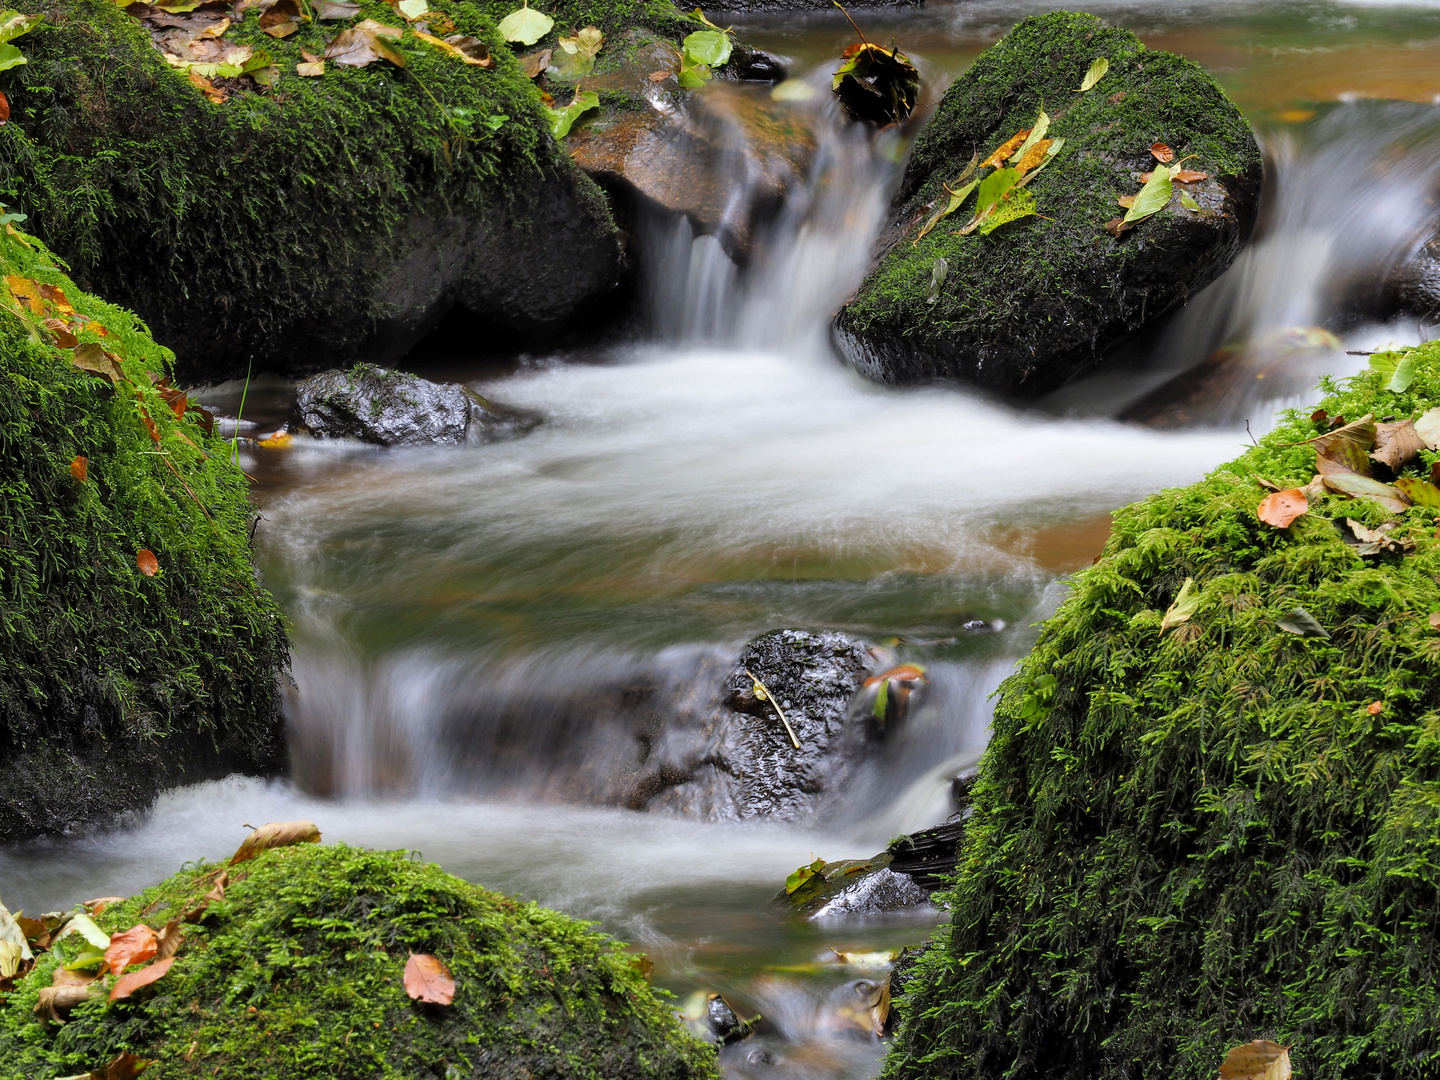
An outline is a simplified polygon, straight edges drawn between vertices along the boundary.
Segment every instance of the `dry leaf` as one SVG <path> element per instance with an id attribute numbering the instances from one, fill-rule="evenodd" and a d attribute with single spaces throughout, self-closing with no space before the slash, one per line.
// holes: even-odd
<path id="1" fill-rule="evenodd" d="M 1162 617 L 1160 633 L 1190 620 L 1198 609 L 1201 599 L 1200 593 L 1194 590 L 1193 578 L 1187 577 L 1175 599 Z"/>
<path id="2" fill-rule="evenodd" d="M 1219 1075 L 1220 1080 L 1290 1080 L 1292 1072 L 1287 1047 L 1271 1041 L 1258 1039 L 1230 1050 L 1220 1068 Z"/>
<path id="3" fill-rule="evenodd" d="M 1355 548 L 1356 553 L 1362 556 L 1385 554 L 1407 555 L 1413 553 L 1415 545 L 1412 540 L 1396 538 L 1390 535 L 1396 523 L 1386 523 L 1375 529 L 1371 529 L 1356 520 L 1347 518 L 1345 523 L 1349 530 L 1342 529 L 1342 537 Z"/>
<path id="4" fill-rule="evenodd" d="M 1150 146 L 1150 152 L 1157 162 L 1164 164 L 1170 164 L 1174 159 L 1174 152 L 1169 146 L 1162 142 L 1156 142 Z"/>
<path id="5" fill-rule="evenodd" d="M 318 77 L 324 75 L 325 64 L 324 60 L 298 62 L 295 69 L 298 76 L 305 77 Z"/>
<path id="6" fill-rule="evenodd" d="M 147 925 L 140 924 L 124 932 L 112 936 L 110 945 L 106 952 L 101 974 L 106 970 L 118 974 L 134 964 L 143 964 L 154 958 L 158 949 L 158 940 L 155 931 Z"/>
<path id="7" fill-rule="evenodd" d="M 146 1070 L 154 1061 L 142 1059 L 129 1052 L 123 1052 L 107 1063 L 103 1071 L 90 1073 L 91 1080 L 133 1080 Z"/>
<path id="8" fill-rule="evenodd" d="M 527 78 L 534 79 L 543 73 L 550 64 L 553 50 L 547 48 L 526 54 L 517 58 Z M 650 76 L 651 81 L 660 81 L 655 78 L 657 74 L 662 79 L 668 76 L 670 72 L 654 72 Z"/>
<path id="9" fill-rule="evenodd" d="M 72 349 L 78 344 L 78 339 L 61 319 L 55 318 L 47 318 L 43 324 L 55 339 L 55 343 L 59 348 Z"/>
<path id="10" fill-rule="evenodd" d="M 39 291 L 38 283 L 18 275 L 8 275 L 5 280 L 10 292 L 17 302 L 32 315 L 40 316 L 45 312 L 45 302 Z"/>
<path id="11" fill-rule="evenodd" d="M 1440 631 L 1440 611 L 1432 612 L 1428 617 L 1428 621 L 1431 626 L 1438 631 Z"/>
<path id="12" fill-rule="evenodd" d="M 446 40 L 417 29 L 413 31 L 416 37 L 467 64 L 484 68 L 494 67 L 494 61 L 483 41 L 475 37 L 457 34 Z"/>
<path id="13" fill-rule="evenodd" d="M 7 123 L 10 117 L 10 107 L 8 99 L 4 93 L 0 91 L 0 125 Z"/>
<path id="14" fill-rule="evenodd" d="M 1129 195 L 1122 195 L 1117 197 L 1117 204 L 1124 208 L 1129 209 L 1133 206 L 1136 197 L 1133 193 Z"/>
<path id="15" fill-rule="evenodd" d="M 978 166 L 982 169 L 990 167 L 1000 167 L 1006 159 L 1018 149 L 1028 137 L 1031 129 L 1027 128 L 1017 133 L 999 147 L 986 159 Z"/>
<path id="16" fill-rule="evenodd" d="M 1305 493 L 1295 487 L 1271 494 L 1261 501 L 1257 509 L 1257 516 L 1262 522 L 1278 529 L 1286 529 L 1298 517 L 1308 512 L 1308 502 Z"/>
<path id="17" fill-rule="evenodd" d="M 364 67 L 378 60 L 385 60 L 403 69 L 406 65 L 404 56 L 387 43 L 383 38 L 397 36 L 401 32 L 367 19 L 355 27 L 344 30 L 328 43 L 324 54 L 325 58 L 343 66 Z M 373 24 L 378 30 L 367 28 L 365 24 Z M 382 34 L 379 30 L 391 30 L 392 34 Z"/>
<path id="18" fill-rule="evenodd" d="M 88 478 L 88 458 L 83 455 L 77 455 L 72 461 L 69 468 L 71 474 L 78 482 L 83 483 L 87 482 Z"/>
<path id="19" fill-rule="evenodd" d="M 407 961 L 403 977 L 405 990 L 411 999 L 431 1004 L 448 1005 L 452 1003 L 455 991 L 455 983 L 445 965 L 432 955 L 411 953 Z"/>
<path id="20" fill-rule="evenodd" d="M 184 940 L 184 936 L 181 927 L 181 919 L 172 917 L 157 934 L 157 943 L 156 960 L 165 960 L 175 955 Z"/>
<path id="21" fill-rule="evenodd" d="M 1041 139 L 1028 149 L 1024 156 L 1015 167 L 1022 173 L 1028 172 L 1043 163 L 1050 149 L 1055 143 L 1055 139 Z"/>
<path id="22" fill-rule="evenodd" d="M 228 862 L 233 865 L 249 860 L 264 851 L 272 848 L 303 843 L 319 843 L 322 835 L 315 823 L 305 820 L 297 820 L 288 822 L 268 823 L 254 830 L 245 840 Z"/>
<path id="23" fill-rule="evenodd" d="M 101 992 L 101 987 L 93 985 L 94 979 L 83 983 L 67 982 L 42 988 L 33 1011 L 35 1015 L 57 1023 L 63 1023 L 71 1010 L 78 1005 Z"/>
<path id="24" fill-rule="evenodd" d="M 1426 412 L 1413 421 L 1416 432 L 1428 448 L 1435 450 L 1440 450 L 1440 408 L 1435 408 Z"/>
<path id="25" fill-rule="evenodd" d="M 1122 217 L 1116 217 L 1106 222 L 1103 227 L 1106 232 L 1114 238 L 1119 239 L 1122 234 L 1133 227 L 1134 222 L 1128 222 Z"/>
<path id="26" fill-rule="evenodd" d="M 1425 444 L 1410 419 L 1398 422 L 1377 424 L 1373 449 L 1370 456 L 1388 466 L 1395 473 L 1416 458 Z"/>
<path id="27" fill-rule="evenodd" d="M 198 89 L 199 89 L 212 104 L 224 104 L 226 97 L 225 93 L 214 85 L 212 81 L 191 68 L 187 73 L 188 80 Z"/>
<path id="28" fill-rule="evenodd" d="M 1172 182 L 1185 183 L 1196 183 L 1208 179 L 1208 174 L 1204 172 L 1184 169 L 1172 172 Z"/>
<path id="29" fill-rule="evenodd" d="M 1328 473 L 1321 469 L 1325 486 L 1333 491 L 1351 498 L 1363 498 L 1372 500 L 1391 513 L 1400 513 L 1412 505 L 1399 489 L 1369 477 L 1342 470 Z M 1317 467 L 1326 459 L 1317 457 Z"/>
<path id="30" fill-rule="evenodd" d="M 137 569 L 146 577 L 153 577 L 158 571 L 159 567 L 157 557 L 149 550 L 143 548 L 137 551 L 136 558 Z"/>
<path id="31" fill-rule="evenodd" d="M 1372 716 L 1380 714 L 1383 710 L 1383 703 L 1377 700 L 1367 706 L 1367 713 Z"/>
<path id="32" fill-rule="evenodd" d="M 116 981 L 109 995 L 109 1001 L 114 1002 L 126 999 L 138 990 L 157 981 L 166 975 L 176 959 L 172 956 L 163 960 L 158 961 L 138 970 L 124 975 Z"/>
<path id="33" fill-rule="evenodd" d="M 360 12 L 361 4 L 345 0 L 320 0 L 314 6 L 314 18 L 318 21 L 326 21 L 341 20 L 353 17 Z"/>

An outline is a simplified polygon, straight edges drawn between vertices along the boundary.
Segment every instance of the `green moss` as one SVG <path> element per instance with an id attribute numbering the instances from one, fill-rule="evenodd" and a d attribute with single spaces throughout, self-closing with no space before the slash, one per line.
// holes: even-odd
<path id="1" fill-rule="evenodd" d="M 88 328 L 79 336 L 120 356 L 136 390 L 120 391 L 72 366 L 67 353 L 31 335 L 0 286 L 0 708 L 0 756 L 6 779 L 0 791 L 0 837 L 9 839 L 143 803 L 166 781 L 203 772 L 273 768 L 281 752 L 276 677 L 287 656 L 283 624 L 274 602 L 254 580 L 250 558 L 247 480 L 228 459 L 226 443 L 205 435 L 193 413 L 178 421 L 149 380 L 166 372 L 172 357 L 131 314 L 79 291 L 45 248 L 12 231 L 0 232 L 0 271 L 61 287 L 75 309 L 107 334 Z M 161 570 L 150 579 L 139 574 L 135 558 L 142 547 L 155 553 Z M 76 455 L 88 457 L 88 480 L 81 484 L 70 472 Z M 148 435 L 140 409 L 155 420 L 158 443 Z"/>
<path id="2" fill-rule="evenodd" d="M 227 40 L 268 50 L 281 73 L 272 93 L 243 92 L 215 106 L 153 47 L 148 29 L 108 0 L 23 0 L 21 6 L 47 17 L 25 40 L 29 63 L 0 77 L 13 117 L 0 131 L 0 199 L 31 215 L 30 226 L 69 261 L 82 284 L 141 311 L 190 369 L 210 377 L 285 364 L 287 357 L 352 356 L 398 308 L 392 298 L 426 289 L 425 273 L 394 282 L 386 275 L 415 248 L 422 259 L 436 238 L 406 234 L 405 223 L 422 217 L 444 228 L 516 229 L 553 210 L 545 200 L 556 186 L 580 191 L 581 218 L 569 227 L 599 237 L 614 235 L 603 197 L 551 139 L 539 95 L 502 42 L 486 9 L 462 0 L 438 0 L 431 6 L 488 43 L 497 62 L 492 70 L 465 65 L 408 35 L 397 47 L 408 59 L 405 71 L 380 62 L 361 69 L 330 65 L 321 79 L 294 74 L 303 49 L 316 54 L 345 23 L 314 23 L 279 41 L 260 33 L 256 7 L 227 32 Z M 361 15 L 393 26 L 403 22 L 387 3 L 364 0 Z M 498 115 L 510 118 L 492 133 L 483 121 Z"/>
<path id="3" fill-rule="evenodd" d="M 167 1077 L 360 1078 L 367 1080 L 560 1077 L 697 1080 L 718 1076 L 713 1049 L 692 1038 L 638 970 L 637 958 L 582 923 L 538 906 L 490 893 L 398 852 L 369 852 L 342 846 L 300 846 L 267 852 L 233 873 L 223 902 L 213 905 L 202 925 L 190 928 L 171 972 L 127 1003 L 93 1001 L 80 1006 L 63 1028 L 46 1028 L 30 1014 L 42 986 L 49 985 L 56 958 L 47 954 L 0 1010 L 0 1080 L 43 1080 L 96 1068 L 125 1049 L 156 1061 L 154 1075 Z M 203 866 L 194 866 L 101 915 L 101 926 L 113 934 L 143 919 L 158 929 L 211 888 Z M 405 993 L 401 977 L 410 952 L 433 954 L 448 967 L 458 987 L 450 1007 L 417 1006 Z"/>
<path id="4" fill-rule="evenodd" d="M 1440 639 L 1427 617 L 1440 608 L 1440 550 L 1435 510 L 1412 508 L 1394 532 L 1416 542 L 1412 556 L 1361 559 L 1330 520 L 1380 523 L 1386 516 L 1376 504 L 1331 496 L 1284 532 L 1258 522 L 1259 475 L 1283 485 L 1303 484 L 1313 475 L 1313 449 L 1291 445 L 1320 431 L 1304 414 L 1290 412 L 1275 434 L 1198 484 L 1157 494 L 1120 512 L 1101 560 L 1075 577 L 1070 596 L 1044 628 L 1036 648 L 1002 687 L 950 902 L 953 920 L 922 960 L 904 1007 L 907 1023 L 885 1069 L 887 1077 L 1212 1077 L 1227 1047 L 1261 1036 L 1292 1044 L 1297 1073 L 1310 1078 L 1430 1076 L 1440 1055 L 1440 988 L 1435 978 L 1440 909 Z M 1347 416 L 1411 417 L 1440 404 L 1440 344 L 1417 350 L 1419 378 L 1405 395 L 1383 391 L 1372 373 L 1331 391 L 1322 407 Z M 1161 635 L 1160 619 L 1188 576 L 1202 588 L 1193 620 Z M 1277 622 L 1301 605 L 1331 634 L 1326 641 L 1278 631 Z M 1416 470 L 1423 475 L 1438 456 L 1427 451 Z"/>
<path id="5" fill-rule="evenodd" d="M 881 376 L 902 382 L 928 376 L 965 379 L 1002 389 L 1045 390 L 1097 359 L 1097 347 L 1159 313 L 1214 277 L 1234 256 L 1244 230 L 1232 223 L 1230 240 L 1216 248 L 1213 229 L 1190 219 L 1176 204 L 1117 241 L 1102 231 L 1104 223 L 1124 212 L 1115 199 L 1139 190 L 1138 175 L 1154 166 L 1147 148 L 1156 141 L 1168 143 L 1190 168 L 1204 171 L 1238 191 L 1258 191 L 1261 157 L 1246 122 L 1215 82 L 1197 65 L 1175 54 L 1147 49 L 1130 31 L 1110 27 L 1094 16 L 1061 12 L 1025 19 L 953 84 L 915 146 L 900 191 L 894 244 L 842 314 L 841 326 L 881 360 Z M 930 208 L 978 152 L 981 160 L 1013 134 L 1032 126 L 1042 106 L 1054 118 L 1048 136 L 1067 140 L 1054 161 L 1030 184 L 1040 215 L 1003 226 L 987 236 L 956 234 L 975 210 L 974 198 L 915 245 L 913 241 Z M 1109 72 L 1089 93 L 1075 93 L 1094 58 L 1109 58 Z M 935 304 L 926 302 L 937 257 L 948 260 L 948 276 Z"/>

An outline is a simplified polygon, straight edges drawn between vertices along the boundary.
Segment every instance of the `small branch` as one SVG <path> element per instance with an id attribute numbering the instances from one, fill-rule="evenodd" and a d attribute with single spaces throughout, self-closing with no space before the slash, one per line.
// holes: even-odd
<path id="1" fill-rule="evenodd" d="M 839 2 L 839 0 L 831 0 L 834 4 L 842 13 L 860 38 L 862 44 L 869 44 L 863 33 L 843 6 Z"/>
<path id="2" fill-rule="evenodd" d="M 773 695 L 761 680 L 746 668 L 741 669 L 763 693 L 767 701 L 771 704 L 786 730 L 795 749 L 800 749 L 801 745 L 794 731 Z"/>

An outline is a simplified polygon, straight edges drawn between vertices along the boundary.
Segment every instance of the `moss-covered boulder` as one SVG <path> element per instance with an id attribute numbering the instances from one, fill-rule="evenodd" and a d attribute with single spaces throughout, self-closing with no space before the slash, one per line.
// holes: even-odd
<path id="1" fill-rule="evenodd" d="M 1411 506 L 1394 529 L 1393 554 L 1346 543 L 1347 518 L 1376 527 L 1390 515 L 1373 502 L 1328 495 L 1285 530 L 1258 521 L 1264 479 L 1287 487 L 1311 480 L 1316 452 L 1305 443 L 1326 428 L 1295 412 L 1257 446 L 1195 485 L 1163 492 L 1120 511 L 1101 559 L 1075 577 L 1071 594 L 1001 693 L 951 893 L 952 921 L 920 962 L 904 1006 L 906 1021 L 886 1068 L 888 1078 L 1211 1078 L 1228 1047 L 1259 1037 L 1291 1044 L 1297 1074 L 1316 1080 L 1429 1077 L 1440 1049 L 1440 757 L 1440 634 L 1430 620 L 1440 608 L 1440 544 L 1434 507 Z M 1412 352 L 1418 376 L 1405 393 L 1389 392 L 1373 372 L 1333 391 L 1321 407 L 1343 416 L 1413 417 L 1440 404 L 1440 344 Z M 1188 621 L 1161 625 L 1188 578 L 1199 599 Z M 1426 450 L 1405 474 L 1423 477 L 1440 456 Z"/>
<path id="2" fill-rule="evenodd" d="M 252 574 L 247 479 L 228 457 L 229 445 L 207 433 L 204 417 L 162 384 L 172 359 L 132 314 L 79 291 L 43 245 L 0 225 L 0 508 L 0 809 L 0 842 L 141 806 L 169 782 L 276 767 L 284 757 L 276 678 L 288 652 L 280 611 Z M 107 380 L 78 368 L 77 360 L 111 375 Z"/>
<path id="3" fill-rule="evenodd" d="M 838 316 L 837 337 L 851 362 L 868 377 L 895 384 L 957 379 L 1006 393 L 1041 394 L 1094 365 L 1110 345 L 1210 282 L 1232 262 L 1254 221 L 1262 172 L 1261 157 L 1251 131 L 1234 105 L 1199 66 L 1174 54 L 1148 49 L 1129 31 L 1108 26 L 1094 16 L 1059 12 L 1026 19 L 986 52 L 950 87 L 914 149 L 903 178 L 881 260 Z M 1053 161 L 1029 186 L 1039 213 L 1001 226 L 987 235 L 958 233 L 974 212 L 977 195 L 920 240 L 925 221 L 950 200 L 946 191 L 975 159 L 983 161 L 1013 134 L 1031 128 L 1042 108 L 1053 118 L 1047 136 L 1066 140 Z M 1178 184 L 1168 207 L 1116 239 L 1103 226 L 1124 212 L 1116 198 L 1136 194 L 1155 162 L 1149 147 L 1167 143 L 1187 169 L 1206 173 L 1206 181 L 1186 186 L 1199 211 L 1183 207 Z M 1091 90 L 1076 93 L 1095 59 L 1108 58 L 1109 70 Z M 942 258 L 949 274 L 935 273 Z"/>
<path id="4" fill-rule="evenodd" d="M 271 55 L 274 85 L 264 89 L 249 75 L 229 79 L 170 66 L 151 33 L 190 34 L 156 8 L 145 23 L 109 0 L 19 0 L 18 7 L 46 16 L 21 42 L 29 62 L 0 76 L 12 117 L 0 130 L 0 198 L 30 215 L 30 227 L 68 261 L 81 284 L 138 311 L 175 351 L 185 379 L 244 376 L 248 367 L 302 373 L 362 358 L 382 362 L 403 352 L 455 304 L 471 314 L 476 342 L 519 341 L 532 345 L 574 326 L 619 283 L 623 269 L 619 238 L 603 195 L 553 140 L 541 98 L 495 29 L 494 13 L 507 5 L 435 0 L 427 28 L 476 36 L 489 48 L 493 67 L 476 67 L 421 39 L 392 6 L 378 0 L 363 0 L 356 16 L 336 21 L 305 21 L 280 40 L 261 31 L 261 5 L 207 7 L 198 14 L 231 19 L 222 41 Z M 390 47 L 406 61 L 403 69 L 383 59 L 360 69 L 328 61 L 323 76 L 301 77 L 296 66 L 366 18 L 404 31 Z"/>
<path id="5" fill-rule="evenodd" d="M 172 1077 L 354 1078 L 358 1080 L 540 1080 L 581 1077 L 593 1080 L 702 1080 L 718 1076 L 714 1050 L 691 1037 L 641 973 L 642 960 L 581 923 L 550 910 L 485 891 L 400 852 L 371 852 L 347 847 L 306 845 L 272 850 L 230 871 L 223 901 L 210 903 L 198 925 L 184 925 L 184 940 L 167 975 L 128 999 L 111 1004 L 103 995 L 75 1007 L 63 1027 L 46 1023 L 32 1014 L 42 989 L 50 985 L 60 957 L 42 952 L 32 972 L 0 1006 L 0 1080 L 43 1080 L 95 1070 L 126 1051 L 153 1063 L 154 1076 Z M 102 913 L 97 922 L 111 935 L 143 922 L 157 929 L 196 906 L 217 878 L 199 864 Z M 452 1005 L 423 1005 L 408 997 L 402 978 L 410 953 L 434 955 L 456 983 Z"/>

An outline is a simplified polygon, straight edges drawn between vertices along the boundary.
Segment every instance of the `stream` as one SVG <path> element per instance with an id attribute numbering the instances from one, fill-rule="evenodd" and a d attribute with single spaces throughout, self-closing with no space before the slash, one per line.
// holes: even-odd
<path id="1" fill-rule="evenodd" d="M 1440 4 L 1133 1 L 1087 8 L 1208 67 L 1255 124 L 1268 158 L 1267 187 L 1258 234 L 1222 280 L 1127 346 L 1102 370 L 1024 409 L 953 388 L 896 390 L 865 383 L 834 357 L 827 329 L 832 312 L 862 277 L 899 168 L 895 140 L 845 126 L 824 93 L 814 95 L 817 161 L 742 270 L 682 219 L 657 221 L 643 239 L 652 331 L 642 340 L 559 354 L 417 356 L 412 366 L 544 417 L 528 435 L 479 447 L 393 450 L 299 441 L 286 453 L 252 451 L 241 463 L 258 477 L 260 571 L 294 623 L 293 685 L 287 689 L 293 775 L 284 781 L 237 777 L 166 793 L 149 812 L 109 830 L 0 849 L 0 892 L 9 908 L 42 911 L 147 887 L 190 859 L 227 856 L 254 822 L 310 817 L 330 841 L 415 850 L 469 880 L 586 918 L 653 957 L 655 982 L 692 1010 L 696 992 L 717 992 L 765 1020 L 758 1034 L 722 1052 L 731 1077 L 863 1078 L 876 1073 L 885 1046 L 845 1018 L 856 983 L 885 973 L 840 963 L 834 951 L 881 952 L 924 942 L 943 913 L 934 909 L 806 923 L 772 902 L 789 872 L 809 860 L 869 857 L 897 834 L 939 824 L 953 811 L 949 780 L 984 750 L 993 692 L 1105 539 L 1110 511 L 1155 489 L 1194 481 L 1267 429 L 1276 409 L 1313 399 L 1316 379 L 1359 370 L 1358 350 L 1431 336 L 1415 319 L 1380 320 L 1374 285 L 1421 237 L 1440 183 Z M 631 811 L 587 802 L 587 772 L 628 751 L 614 719 L 639 684 L 674 701 L 756 634 L 781 626 L 843 630 L 926 666 L 931 682 L 916 709 L 823 823 L 803 825 Z M 895 40 L 918 64 L 928 102 L 1016 20 L 1050 5 L 962 0 L 854 14 L 874 40 Z M 852 32 L 837 13 L 734 17 L 740 36 L 791 61 L 818 88 Z M 245 415 L 272 429 L 285 415 L 288 384 L 257 380 Z M 236 386 L 212 395 L 234 411 Z"/>

